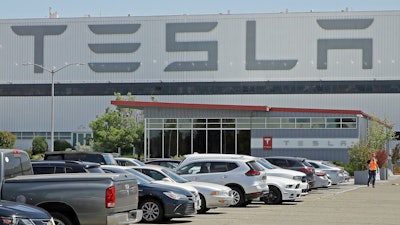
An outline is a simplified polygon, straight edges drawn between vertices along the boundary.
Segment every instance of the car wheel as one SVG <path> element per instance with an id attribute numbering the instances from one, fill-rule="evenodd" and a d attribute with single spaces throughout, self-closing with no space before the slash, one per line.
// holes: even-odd
<path id="1" fill-rule="evenodd" d="M 233 201 L 232 207 L 240 207 L 245 205 L 244 193 L 243 192 L 240 188 L 236 187 L 229 187 L 232 189 Z"/>
<path id="2" fill-rule="evenodd" d="M 281 192 L 278 187 L 273 186 L 269 186 L 269 192 L 266 198 L 263 199 L 266 204 L 281 204 L 282 202 L 282 196 Z"/>
<path id="3" fill-rule="evenodd" d="M 58 212 L 50 212 L 50 213 L 54 220 L 55 224 L 56 225 L 74 225 L 70 219 L 63 214 L 62 214 Z"/>
<path id="4" fill-rule="evenodd" d="M 205 213 L 210 209 L 206 207 L 206 201 L 204 196 L 200 194 L 201 205 L 199 210 L 197 210 L 198 215 L 199 214 L 203 214 Z"/>
<path id="5" fill-rule="evenodd" d="M 139 207 L 143 212 L 142 221 L 147 222 L 159 222 L 163 220 L 164 215 L 164 211 L 159 201 L 152 199 L 147 199 L 140 203 Z"/>

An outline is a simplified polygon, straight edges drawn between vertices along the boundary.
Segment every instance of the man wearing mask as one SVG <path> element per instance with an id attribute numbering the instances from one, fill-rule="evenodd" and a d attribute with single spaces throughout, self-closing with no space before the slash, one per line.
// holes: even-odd
<path id="1" fill-rule="evenodd" d="M 373 188 L 375 187 L 375 182 L 376 174 L 378 167 L 376 156 L 376 154 L 374 153 L 372 153 L 371 158 L 367 161 L 367 165 L 369 172 L 369 174 L 367 186 L 369 187 L 370 182 L 371 183 Z"/>

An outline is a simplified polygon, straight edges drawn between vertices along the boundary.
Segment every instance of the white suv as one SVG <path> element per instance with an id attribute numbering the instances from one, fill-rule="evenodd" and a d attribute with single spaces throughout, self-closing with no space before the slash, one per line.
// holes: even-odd
<path id="1" fill-rule="evenodd" d="M 176 169 L 176 172 L 189 180 L 215 183 L 227 186 L 231 188 L 234 199 L 232 206 L 245 206 L 253 200 L 265 196 L 269 191 L 266 172 L 264 168 L 253 159 L 249 159 L 239 155 L 233 155 L 229 157 L 212 157 L 212 155 L 206 154 L 194 154 L 190 155 L 186 155 L 184 160 L 180 163 Z"/>

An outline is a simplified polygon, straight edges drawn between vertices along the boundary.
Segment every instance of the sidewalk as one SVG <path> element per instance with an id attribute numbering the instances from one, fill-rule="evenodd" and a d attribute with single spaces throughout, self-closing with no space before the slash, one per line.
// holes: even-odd
<path id="1" fill-rule="evenodd" d="M 354 189 L 338 195 L 329 197 L 327 202 L 323 200 L 322 207 L 318 207 L 318 213 L 322 215 L 328 215 L 328 223 L 323 224 L 333 224 L 364 225 L 368 224 L 373 225 L 396 225 L 400 224 L 400 218 L 399 214 L 400 210 L 400 175 L 393 175 L 395 176 L 390 176 L 388 180 L 380 180 L 376 181 L 375 187 L 364 185 L 354 185 Z M 319 223 L 310 223 L 314 225 Z M 306 200 L 304 203 L 307 204 Z"/>

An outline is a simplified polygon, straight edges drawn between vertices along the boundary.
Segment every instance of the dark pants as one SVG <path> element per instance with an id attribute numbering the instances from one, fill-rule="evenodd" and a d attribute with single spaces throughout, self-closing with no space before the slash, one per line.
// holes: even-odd
<path id="1" fill-rule="evenodd" d="M 369 170 L 368 184 L 367 182 L 368 186 L 371 182 L 372 185 L 375 185 L 376 174 L 376 170 Z"/>

